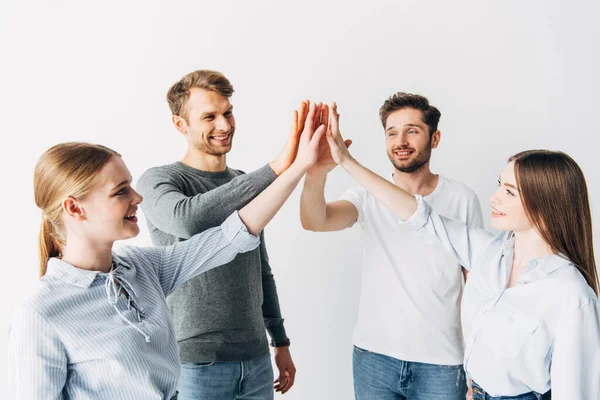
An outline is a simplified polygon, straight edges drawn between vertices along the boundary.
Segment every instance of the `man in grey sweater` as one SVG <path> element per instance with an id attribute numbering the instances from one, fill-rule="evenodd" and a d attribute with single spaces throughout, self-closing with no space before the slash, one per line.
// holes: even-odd
<path id="1" fill-rule="evenodd" d="M 293 385 L 296 370 L 289 351 L 289 341 L 283 325 L 274 278 L 271 271 L 263 233 L 259 249 L 239 255 L 228 265 L 212 270 L 189 281 L 171 295 L 168 302 L 172 315 L 182 363 L 179 391 L 179 400 L 196 399 L 220 400 L 239 399 L 273 399 L 273 374 L 265 328 L 270 334 L 279 376 L 275 381 L 275 390 L 284 393 Z M 294 160 L 302 127 L 307 111 L 307 104 L 303 103 L 299 114 L 295 113 L 294 125 L 286 145 L 276 160 L 251 173 L 245 174 L 226 165 L 226 155 L 231 149 L 235 126 L 230 99 L 234 89 L 227 78 L 217 71 L 199 70 L 186 75 L 169 89 L 167 96 L 174 126 L 188 141 L 188 150 L 181 161 L 149 169 L 138 179 L 137 190 L 146 198 L 141 206 L 146 217 L 153 245 L 168 245 L 188 239 L 195 234 L 220 224 L 235 210 L 239 210 L 275 180 Z"/>

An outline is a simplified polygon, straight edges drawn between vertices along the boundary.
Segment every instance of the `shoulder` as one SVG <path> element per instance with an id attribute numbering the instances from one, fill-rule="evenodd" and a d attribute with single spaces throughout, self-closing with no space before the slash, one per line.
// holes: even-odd
<path id="1" fill-rule="evenodd" d="M 67 283 L 56 277 L 50 276 L 44 276 L 38 280 L 32 291 L 15 310 L 15 314 L 28 315 L 36 315 L 46 319 L 59 312 L 60 309 L 63 308 L 63 301 L 71 291 L 71 286 Z"/>
<path id="2" fill-rule="evenodd" d="M 143 173 L 137 181 L 137 185 L 140 186 L 151 184 L 158 181 L 172 181 L 177 182 L 185 179 L 185 171 L 178 167 L 176 163 L 171 163 L 173 164 L 169 164 L 150 168 Z"/>
<path id="3" fill-rule="evenodd" d="M 561 289 L 554 294 L 560 297 L 560 302 L 567 310 L 577 310 L 591 303 L 598 304 L 598 298 L 581 273 L 576 266 L 567 260 L 562 260 L 563 266 L 550 275 L 550 279 L 558 281 L 556 287 Z"/>
<path id="4" fill-rule="evenodd" d="M 475 192 L 470 188 L 464 184 L 456 180 L 440 175 L 440 180 L 443 184 L 442 189 L 445 195 L 449 195 L 463 197 L 470 200 L 477 198 Z"/>

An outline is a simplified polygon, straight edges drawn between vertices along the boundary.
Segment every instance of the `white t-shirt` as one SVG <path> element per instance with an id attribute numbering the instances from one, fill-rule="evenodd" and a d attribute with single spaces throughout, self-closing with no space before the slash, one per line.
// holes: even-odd
<path id="1" fill-rule="evenodd" d="M 353 340 L 357 347 L 406 361 L 443 365 L 460 365 L 463 359 L 463 340 L 460 323 L 460 303 L 462 287 L 462 268 L 450 254 L 433 239 L 398 223 L 398 217 L 361 187 L 348 190 L 341 198 L 353 204 L 358 211 L 358 223 L 362 228 L 363 250 L 363 262 L 361 294 L 357 324 L 355 328 Z M 459 182 L 440 176 L 438 184 L 432 193 L 424 198 L 440 215 L 461 220 L 472 227 L 483 227 L 480 204 L 474 192 Z"/>

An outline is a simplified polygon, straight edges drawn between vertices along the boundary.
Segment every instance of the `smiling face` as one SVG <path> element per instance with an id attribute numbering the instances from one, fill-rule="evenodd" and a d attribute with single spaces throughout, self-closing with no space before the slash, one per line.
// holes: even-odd
<path id="1" fill-rule="evenodd" d="M 139 233 L 136 214 L 137 209 L 143 198 L 131 187 L 131 174 L 120 157 L 114 155 L 111 160 L 106 164 L 95 178 L 92 190 L 81 199 L 75 199 L 73 203 L 65 203 L 69 215 L 67 223 L 73 228 L 68 230 L 78 235 L 82 235 L 95 242 L 104 243 L 111 243 L 117 240 L 122 240 L 134 237 Z"/>
<path id="2" fill-rule="evenodd" d="M 411 108 L 405 108 L 392 112 L 387 118 L 385 127 L 386 149 L 389 158 L 396 169 L 402 172 L 409 173 L 415 172 L 429 164 L 432 149 L 438 146 L 441 134 L 439 130 L 430 135 L 429 129 L 423 120 L 423 115 L 422 111 Z"/>
<path id="3" fill-rule="evenodd" d="M 232 111 L 232 106 L 228 98 L 214 91 L 194 87 L 189 90 L 190 94 L 185 107 L 187 118 L 177 115 L 173 116 L 173 121 L 177 129 L 186 136 L 189 146 L 203 153 L 219 156 L 227 153 L 231 150 L 233 137 L 235 132 L 235 121 Z"/>
<path id="4" fill-rule="evenodd" d="M 491 196 L 490 200 L 492 204 L 492 226 L 497 229 L 502 230 L 510 230 L 516 232 L 532 229 L 532 225 L 526 214 L 522 201 L 522 195 L 517 186 L 514 167 L 514 162 L 509 162 L 502 173 L 498 182 L 498 188 L 495 193 Z"/>

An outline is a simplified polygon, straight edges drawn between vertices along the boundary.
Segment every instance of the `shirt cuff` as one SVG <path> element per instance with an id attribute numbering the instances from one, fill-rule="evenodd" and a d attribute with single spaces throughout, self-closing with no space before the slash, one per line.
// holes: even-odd
<path id="1" fill-rule="evenodd" d="M 284 326 L 283 322 L 283 318 L 265 318 L 265 326 L 273 342 L 278 343 L 288 339 Z"/>
<path id="2" fill-rule="evenodd" d="M 246 227 L 239 216 L 238 211 L 234 211 L 221 225 L 221 229 L 225 237 L 239 253 L 247 252 L 256 249 L 260 243 L 259 237 L 253 235 L 248 232 Z"/>
<path id="3" fill-rule="evenodd" d="M 269 164 L 267 164 L 257 170 L 250 173 L 246 174 L 247 177 L 251 177 L 251 184 L 260 192 L 261 192 L 272 183 L 273 183 L 277 176 Z"/>
<path id="4" fill-rule="evenodd" d="M 427 223 L 431 209 L 430 205 L 425 201 L 421 195 L 413 195 L 417 201 L 418 205 L 416 210 L 413 214 L 409 219 L 405 220 L 398 218 L 399 224 L 408 226 L 417 230 L 423 227 Z"/>

